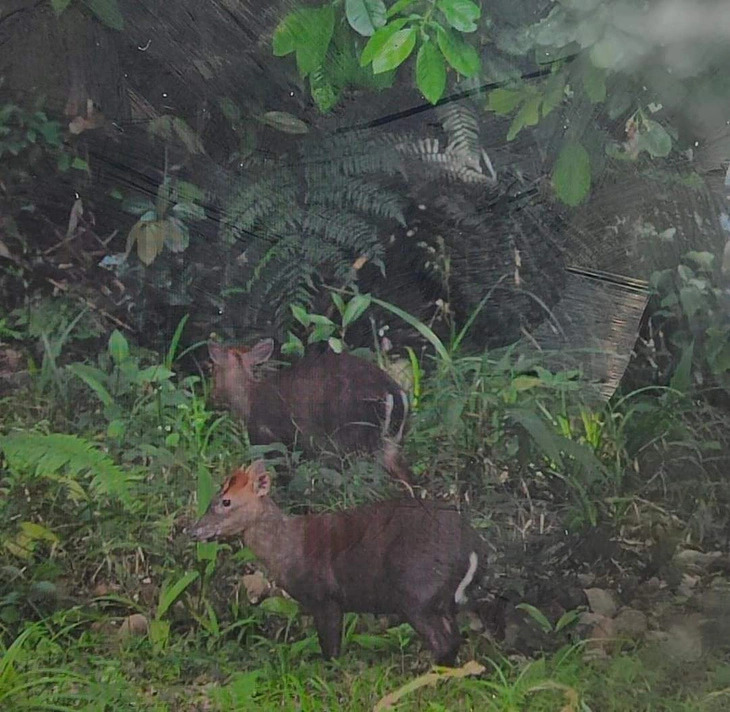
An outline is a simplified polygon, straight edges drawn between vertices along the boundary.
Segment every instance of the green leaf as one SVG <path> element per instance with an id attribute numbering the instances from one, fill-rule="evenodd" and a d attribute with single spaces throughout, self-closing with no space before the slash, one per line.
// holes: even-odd
<path id="1" fill-rule="evenodd" d="M 112 29 L 121 30 L 124 28 L 124 21 L 118 6 L 117 0 L 83 0 L 86 5 L 101 22 Z"/>
<path id="2" fill-rule="evenodd" d="M 97 369 L 86 364 L 78 363 L 74 363 L 67 366 L 69 371 L 80 379 L 90 388 L 91 388 L 105 407 L 113 405 L 113 398 L 101 381 L 106 375 Z"/>
<path id="3" fill-rule="evenodd" d="M 524 611 L 530 615 L 538 624 L 545 633 L 549 633 L 553 630 L 553 626 L 544 614 L 538 608 L 526 603 L 520 603 L 515 606 L 516 608 Z"/>
<path id="4" fill-rule="evenodd" d="M 316 343 L 322 341 L 328 341 L 335 330 L 335 326 L 332 324 L 317 324 L 311 333 L 308 338 L 308 344 Z"/>
<path id="5" fill-rule="evenodd" d="M 107 437 L 114 440 L 120 439 L 123 437 L 126 430 L 126 425 L 124 421 L 120 419 L 115 419 L 110 422 L 107 428 Z"/>
<path id="6" fill-rule="evenodd" d="M 179 180 L 176 181 L 173 193 L 173 197 L 176 202 L 187 203 L 191 203 L 203 201 L 205 197 L 204 191 L 196 185 L 187 181 Z"/>
<path id="7" fill-rule="evenodd" d="M 443 13 L 448 23 L 455 29 L 464 33 L 474 32 L 477 28 L 477 21 L 481 14 L 480 7 L 470 0 L 438 0 L 437 5 L 438 9 Z"/>
<path id="8" fill-rule="evenodd" d="M 513 140 L 523 127 L 536 125 L 539 121 L 540 113 L 540 108 L 542 101 L 542 96 L 538 94 L 531 94 L 526 100 L 515 116 L 510 126 L 506 137 L 508 141 Z"/>
<path id="9" fill-rule="evenodd" d="M 591 184 L 591 169 L 589 155 L 580 142 L 574 141 L 567 141 L 562 147 L 554 168 L 552 176 L 552 184 L 558 198 L 568 205 L 574 207 L 581 203 L 589 193 Z"/>
<path id="10" fill-rule="evenodd" d="M 300 10 L 295 13 L 295 36 L 297 65 L 301 76 L 305 77 L 322 64 L 326 54 L 332 38 L 335 18 L 333 5 L 326 5 L 319 8 L 311 8 Z"/>
<path id="11" fill-rule="evenodd" d="M 386 21 L 386 7 L 383 0 L 345 0 L 345 11 L 348 22 L 353 29 L 362 36 L 372 36 L 377 29 L 385 25 Z"/>
<path id="12" fill-rule="evenodd" d="M 300 323 L 306 327 L 310 324 L 310 319 L 309 315 L 306 311 L 302 306 L 295 304 L 290 305 L 290 309 L 295 319 Z"/>
<path id="13" fill-rule="evenodd" d="M 679 362 L 674 372 L 670 381 L 670 388 L 678 391 L 682 393 L 687 393 L 691 385 L 691 376 L 694 347 L 694 340 L 684 348 Z"/>
<path id="14" fill-rule="evenodd" d="M 301 340 L 289 330 L 288 335 L 288 340 L 282 346 L 281 350 L 283 354 L 288 354 L 295 353 L 302 356 L 304 352 L 304 346 Z"/>
<path id="15" fill-rule="evenodd" d="M 268 613 L 283 616 L 289 618 L 296 616 L 299 610 L 299 606 L 294 600 L 282 597 L 271 597 L 262 601 L 259 607 Z"/>
<path id="16" fill-rule="evenodd" d="M 396 31 L 388 38 L 380 49 L 375 55 L 372 62 L 373 71 L 376 75 L 396 68 L 402 64 L 409 56 L 414 49 L 417 35 L 415 27 L 405 29 Z"/>
<path id="17" fill-rule="evenodd" d="M 138 383 L 158 383 L 168 380 L 174 376 L 174 372 L 162 365 L 153 365 L 140 370 L 137 374 L 136 379 Z"/>
<path id="18" fill-rule="evenodd" d="M 606 87 L 605 83 L 606 71 L 602 69 L 589 64 L 583 74 L 582 80 L 585 91 L 591 103 L 600 103 L 606 100 Z"/>
<path id="19" fill-rule="evenodd" d="M 499 115 L 505 115 L 509 114 L 516 109 L 525 98 L 525 92 L 520 89 L 510 89 L 498 88 L 490 92 L 488 96 L 487 108 Z"/>
<path id="20" fill-rule="evenodd" d="M 71 0 L 51 0 L 51 5 L 55 13 L 59 15 L 67 8 Z"/>
<path id="21" fill-rule="evenodd" d="M 331 297 L 337 309 L 341 316 L 344 315 L 345 309 L 345 305 L 344 301 L 340 295 L 335 292 L 331 292 Z"/>
<path id="22" fill-rule="evenodd" d="M 544 87 L 541 114 L 544 119 L 547 115 L 552 111 L 561 103 L 565 95 L 565 77 L 563 73 L 555 73 L 547 80 Z"/>
<path id="23" fill-rule="evenodd" d="M 206 216 L 205 211 L 203 207 L 193 203 L 181 202 L 173 206 L 172 211 L 176 217 L 182 220 L 191 220 L 195 221 L 200 220 L 204 220 Z"/>
<path id="24" fill-rule="evenodd" d="M 154 204 L 150 198 L 142 196 L 133 196 L 133 197 L 125 199 L 122 204 L 122 210 L 128 213 L 139 216 L 150 210 L 154 210 Z"/>
<path id="25" fill-rule="evenodd" d="M 417 0 L 398 0 L 388 9 L 386 14 L 388 18 L 390 18 L 395 15 L 401 13 L 405 10 Z"/>
<path id="26" fill-rule="evenodd" d="M 87 161 L 83 159 L 78 157 L 74 157 L 71 163 L 71 168 L 78 170 L 87 171 L 89 170 L 89 166 Z"/>
<path id="27" fill-rule="evenodd" d="M 477 75 L 480 70 L 480 60 L 479 55 L 474 47 L 444 28 L 440 26 L 437 32 L 438 45 L 447 61 L 456 71 L 466 77 L 472 77 Z"/>
<path id="28" fill-rule="evenodd" d="M 432 104 L 436 104 L 443 94 L 446 83 L 446 69 L 443 56 L 435 43 L 428 39 L 420 47 L 417 55 L 416 68 L 416 82 L 419 89 L 427 100 Z"/>
<path id="29" fill-rule="evenodd" d="M 272 41 L 273 55 L 279 57 L 285 56 L 295 51 L 297 44 L 295 38 L 295 31 L 293 28 L 296 22 L 294 18 L 296 13 L 292 13 L 283 18 L 276 28 L 273 35 Z"/>
<path id="30" fill-rule="evenodd" d="M 160 593 L 156 616 L 158 620 L 162 618 L 167 611 L 174 603 L 189 585 L 199 578 L 199 571 L 190 571 L 185 574 L 173 585 L 169 587 L 169 582 L 165 582 Z"/>
<path id="31" fill-rule="evenodd" d="M 330 337 L 328 340 L 328 344 L 334 353 L 339 354 L 343 352 L 344 345 L 341 339 L 334 337 Z"/>
<path id="32" fill-rule="evenodd" d="M 259 120 L 263 123 L 283 132 L 291 134 L 304 134 L 308 133 L 309 129 L 308 125 L 304 122 L 288 112 L 276 111 L 270 111 L 263 114 Z"/>
<path id="33" fill-rule="evenodd" d="M 336 105 L 340 95 L 339 91 L 332 82 L 328 80 L 322 68 L 318 68 L 310 74 L 310 93 L 318 108 L 323 113 L 327 113 Z"/>
<path id="34" fill-rule="evenodd" d="M 581 613 L 579 610 L 574 609 L 565 612 L 558 620 L 555 626 L 555 631 L 559 632 L 569 625 L 570 625 L 577 621 L 580 617 Z"/>
<path id="35" fill-rule="evenodd" d="M 640 150 L 646 150 L 653 157 L 665 157 L 670 153 L 672 146 L 672 140 L 670 136 L 663 126 L 657 122 L 650 119 L 644 119 L 642 123 L 643 130 L 640 132 L 638 145 Z"/>
<path id="36" fill-rule="evenodd" d="M 114 363 L 118 365 L 129 357 L 129 346 L 127 341 L 123 334 L 119 330 L 115 329 L 110 336 L 108 343 L 108 352 Z"/>
<path id="37" fill-rule="evenodd" d="M 353 297 L 347 304 L 343 317 L 343 326 L 346 327 L 358 319 L 371 304 L 371 298 L 369 294 L 364 295 L 358 294 Z"/>
<path id="38" fill-rule="evenodd" d="M 361 67 L 367 66 L 381 50 L 388 39 L 399 30 L 404 27 L 407 22 L 407 18 L 400 18 L 378 29 L 369 39 L 362 51 L 359 62 Z"/>

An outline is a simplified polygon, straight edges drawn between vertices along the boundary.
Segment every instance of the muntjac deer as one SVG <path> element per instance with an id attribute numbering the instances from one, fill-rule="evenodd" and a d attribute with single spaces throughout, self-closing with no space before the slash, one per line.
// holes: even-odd
<path id="1" fill-rule="evenodd" d="M 335 354 L 329 350 L 324 353 L 310 353 L 291 366 L 257 379 L 254 374 L 254 367 L 269 360 L 273 351 L 273 339 L 265 339 L 251 347 L 228 347 L 209 342 L 209 351 L 213 364 L 213 400 L 226 405 L 245 422 L 251 443 L 261 445 L 280 441 L 290 447 L 298 441 L 309 452 L 333 446 L 345 454 L 360 452 L 381 455 L 384 466 L 391 476 L 410 484 L 412 473 L 401 451 L 401 443 L 407 426 L 408 412 L 408 396 L 382 369 L 362 359 L 346 354 Z"/>
<path id="2" fill-rule="evenodd" d="M 437 664 L 453 665 L 462 642 L 456 618 L 457 604 L 466 600 L 465 592 L 484 563 L 486 545 L 456 509 L 420 500 L 387 501 L 335 513 L 287 517 L 269 497 L 270 478 L 261 459 L 231 475 L 202 518 L 187 532 L 198 541 L 242 535 L 245 543 L 266 566 L 269 573 L 288 593 L 312 613 L 325 660 L 340 655 L 343 612 L 365 612 L 403 615 L 431 650 Z"/>

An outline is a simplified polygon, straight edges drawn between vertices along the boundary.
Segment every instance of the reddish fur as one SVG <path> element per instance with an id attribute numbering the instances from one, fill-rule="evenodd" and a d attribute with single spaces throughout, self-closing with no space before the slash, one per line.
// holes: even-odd
<path id="1" fill-rule="evenodd" d="M 274 344 L 268 339 L 252 347 L 225 347 L 210 343 L 209 348 L 213 364 L 213 400 L 227 406 L 245 422 L 252 444 L 265 444 L 281 442 L 288 446 L 298 444 L 310 452 L 335 448 L 346 454 L 361 452 L 380 455 L 387 470 L 394 477 L 410 483 L 411 471 L 401 452 L 397 434 L 407 419 L 407 411 L 403 403 L 404 392 L 383 370 L 364 360 L 345 354 L 337 355 L 330 351 L 319 354 L 310 353 L 290 367 L 279 370 L 256 379 L 253 367 L 268 360 Z M 392 397 L 393 406 L 388 434 L 381 431 L 386 418 L 386 399 Z"/>
<path id="2" fill-rule="evenodd" d="M 262 461 L 256 461 L 247 469 L 238 470 L 227 482 L 206 513 L 190 532 L 193 538 L 200 540 L 221 538 L 242 534 L 245 542 L 266 565 L 270 574 L 296 599 L 313 614 L 323 654 L 327 658 L 339 655 L 343 612 L 399 613 L 412 625 L 432 651 L 437 663 L 452 665 L 456 657 L 460 643 L 454 594 L 470 566 L 470 553 L 483 560 L 484 545 L 463 515 L 453 508 L 431 502 L 411 500 L 381 502 L 332 514 L 286 517 L 268 495 L 270 481 Z"/>

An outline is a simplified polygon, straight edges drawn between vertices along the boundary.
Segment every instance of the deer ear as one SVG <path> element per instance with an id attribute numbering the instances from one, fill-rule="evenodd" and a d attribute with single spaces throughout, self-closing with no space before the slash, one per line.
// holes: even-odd
<path id="1" fill-rule="evenodd" d="M 255 364 L 266 362 L 271 358 L 274 348 L 274 341 L 270 337 L 269 339 L 265 339 L 257 343 L 250 351 L 247 355 L 251 362 Z"/>
<path id="2" fill-rule="evenodd" d="M 215 342 L 208 342 L 208 349 L 209 355 L 214 364 L 220 365 L 224 362 L 227 356 L 228 349 L 224 346 Z"/>
<path id="3" fill-rule="evenodd" d="M 260 497 L 268 495 L 270 490 L 271 480 L 264 461 L 260 459 L 253 462 L 248 469 L 248 475 L 251 482 L 254 495 Z"/>

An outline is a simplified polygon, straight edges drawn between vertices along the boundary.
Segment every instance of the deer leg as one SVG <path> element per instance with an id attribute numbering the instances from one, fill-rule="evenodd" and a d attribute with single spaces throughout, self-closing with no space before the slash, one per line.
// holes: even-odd
<path id="1" fill-rule="evenodd" d="M 314 621 L 324 660 L 339 657 L 341 649 L 342 625 L 342 611 L 339 605 L 333 601 L 325 601 L 313 609 Z"/>
<path id="2" fill-rule="evenodd" d="M 393 478 L 401 480 L 407 485 L 412 484 L 412 480 L 413 474 L 398 445 L 390 440 L 385 440 L 382 453 L 383 463 L 386 470 Z"/>

